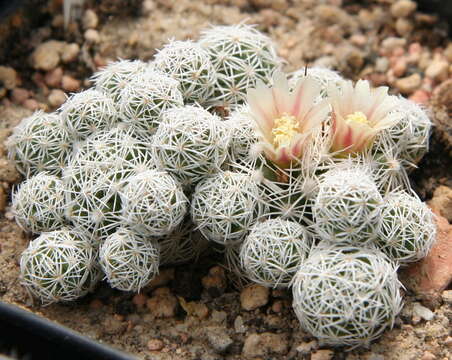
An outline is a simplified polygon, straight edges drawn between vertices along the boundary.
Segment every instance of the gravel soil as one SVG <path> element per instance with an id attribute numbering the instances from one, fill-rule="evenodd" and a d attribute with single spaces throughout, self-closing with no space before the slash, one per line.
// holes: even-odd
<path id="1" fill-rule="evenodd" d="M 121 293 L 102 283 L 95 292 L 76 302 L 42 307 L 32 301 L 18 281 L 20 255 L 31 238 L 16 226 L 9 208 L 10 193 L 21 180 L 7 156 L 3 143 L 17 123 L 36 109 L 51 111 L 59 106 L 67 94 L 90 86 L 89 78 L 96 69 L 117 58 L 137 58 L 147 61 L 170 38 L 196 38 L 201 30 L 210 24 L 234 24 L 244 21 L 257 24 L 259 29 L 269 34 L 279 47 L 279 53 L 287 62 L 286 71 L 292 71 L 305 66 L 320 65 L 332 67 L 350 79 L 367 78 L 375 84 L 391 86 L 393 93 L 400 93 L 429 107 L 437 122 L 432 138 L 431 151 L 412 175 L 413 186 L 424 200 L 429 200 L 438 184 L 452 186 L 450 130 L 450 91 L 436 89 L 441 86 L 450 89 L 452 45 L 444 24 L 437 16 L 402 7 L 404 1 L 382 0 L 378 1 L 306 0 L 177 0 L 129 0 L 120 5 L 114 0 L 86 1 L 81 16 L 63 29 L 62 0 L 30 1 L 28 7 L 11 15 L 0 27 L 0 299 L 34 312 L 109 345 L 143 359 L 308 359 L 354 359 L 377 360 L 452 359 L 452 309 L 449 297 L 434 309 L 433 317 L 418 301 L 415 294 L 406 293 L 405 306 L 394 328 L 366 349 L 347 350 L 326 347 L 301 330 L 291 307 L 291 293 L 283 291 L 257 291 L 261 296 L 251 310 L 243 310 L 247 294 L 233 287 L 228 275 L 214 265 L 211 258 L 201 259 L 200 263 L 164 269 L 156 279 L 138 295 Z M 32 52 L 48 40 L 56 40 L 60 46 L 69 46 L 46 66 Z"/>

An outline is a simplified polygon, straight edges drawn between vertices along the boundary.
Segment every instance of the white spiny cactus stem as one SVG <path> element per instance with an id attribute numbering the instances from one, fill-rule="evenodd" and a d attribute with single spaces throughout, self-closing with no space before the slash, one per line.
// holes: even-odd
<path id="1" fill-rule="evenodd" d="M 422 202 L 416 197 L 405 192 L 398 192 L 387 195 L 384 201 L 380 218 L 380 223 L 377 243 L 383 252 L 395 261 L 403 265 L 419 260 L 426 256 L 436 239 L 436 226 L 433 218 L 433 214 L 426 204 Z"/>
<path id="2" fill-rule="evenodd" d="M 207 249 L 208 245 L 208 241 L 206 239 L 195 227 L 191 220 L 186 220 L 176 227 L 176 228 L 173 232 L 166 236 L 158 239 L 158 242 L 160 246 L 160 265 L 173 265 L 196 261 L 203 251 Z"/>
<path id="3" fill-rule="evenodd" d="M 322 344 L 335 345 L 344 345 L 354 347 L 362 345 L 366 346 L 372 341 L 380 336 L 387 329 L 392 328 L 396 315 L 401 311 L 401 296 L 400 291 L 401 285 L 397 277 L 395 265 L 378 250 L 335 245 L 330 247 L 314 249 L 295 275 L 293 283 L 293 307 L 303 329 L 319 339 Z"/>
<path id="4" fill-rule="evenodd" d="M 155 59 L 153 63 L 155 67 L 169 75 L 180 83 L 180 89 L 186 103 L 195 103 L 204 104 L 213 95 L 216 78 L 216 72 L 210 60 L 209 55 L 199 44 L 189 40 L 183 41 L 176 41 L 172 40 L 167 44 L 155 55 Z"/>
<path id="5" fill-rule="evenodd" d="M 191 214 L 193 220 L 202 234 L 210 240 L 223 244 L 231 244 L 241 242 L 247 234 L 256 221 L 261 218 L 266 211 L 266 207 L 261 200 L 261 192 L 256 182 L 248 174 L 236 173 L 226 171 L 205 179 L 196 186 L 191 205 Z"/>
<path id="6" fill-rule="evenodd" d="M 100 240 L 102 240 L 114 231 L 119 226 L 121 219 L 121 213 L 122 205 L 119 193 L 124 185 L 124 180 L 120 176 L 117 180 L 118 171 L 114 169 L 109 172 L 104 172 L 94 167 L 89 167 L 89 169 L 83 168 L 81 172 L 76 174 L 69 172 L 64 174 L 68 176 L 65 182 L 67 188 L 66 197 L 67 206 L 65 212 L 66 217 L 75 226 L 91 234 Z"/>
<path id="7" fill-rule="evenodd" d="M 410 189 L 408 175 L 405 168 L 411 166 L 403 158 L 403 150 L 396 145 L 390 139 L 381 137 L 379 141 L 375 142 L 371 149 L 357 156 L 357 158 L 362 158 L 363 163 L 367 164 L 371 167 L 374 179 L 381 192 L 385 194 L 389 193 L 397 189 Z"/>
<path id="8" fill-rule="evenodd" d="M 321 238 L 335 243 L 364 244 L 373 240 L 376 234 L 377 226 L 381 210 L 382 198 L 375 183 L 371 177 L 370 172 L 361 167 L 357 167 L 348 169 L 339 167 L 323 174 L 313 209 L 315 223 L 314 227 L 317 233 Z"/>
<path id="9" fill-rule="evenodd" d="M 100 91 L 91 89 L 74 94 L 64 103 L 60 109 L 60 113 L 64 123 L 72 135 L 78 139 L 84 139 L 97 131 L 111 128 L 117 121 L 118 116 L 115 104 L 112 99 Z"/>
<path id="10" fill-rule="evenodd" d="M 246 90 L 254 86 L 258 80 L 269 82 L 275 69 L 279 68 L 281 64 L 281 60 L 277 57 L 274 45 L 268 37 L 258 31 L 253 26 L 242 24 L 231 26 L 215 26 L 203 32 L 200 41 L 200 45 L 209 53 L 211 61 L 217 73 L 216 90 L 213 98 L 209 102 L 212 106 L 234 107 L 235 105 L 243 103 L 246 97 Z"/>
<path id="11" fill-rule="evenodd" d="M 43 171 L 47 172 L 54 175 L 59 175 L 66 164 L 72 148 L 72 139 L 60 116 L 54 113 L 48 114 L 41 111 L 38 111 L 29 117 L 23 119 L 18 126 L 15 127 L 11 136 L 7 139 L 8 155 L 10 159 L 14 161 L 19 172 L 28 177 Z"/>
<path id="12" fill-rule="evenodd" d="M 404 164 L 408 170 L 412 170 L 428 150 L 429 146 L 429 137 L 432 124 L 426 109 L 415 103 L 402 97 L 398 98 L 398 107 L 388 115 L 396 119 L 395 125 L 383 131 L 375 141 L 378 142 L 379 138 L 391 140 L 400 152 L 401 159 L 405 160 Z"/>
<path id="13" fill-rule="evenodd" d="M 137 60 L 132 61 L 130 60 L 120 60 L 118 61 L 109 63 L 107 66 L 93 75 L 92 79 L 95 85 L 95 89 L 109 95 L 113 100 L 118 105 L 121 97 L 121 92 L 133 78 L 145 72 L 149 69 L 149 65 L 141 61 Z"/>
<path id="14" fill-rule="evenodd" d="M 224 125 L 218 118 L 202 108 L 195 106 L 186 106 L 169 110 L 162 114 L 162 121 L 153 139 L 153 151 L 155 159 L 160 167 L 173 175 L 186 187 L 194 184 L 204 177 L 218 172 L 226 157 L 229 143 L 229 133 Z"/>
<path id="15" fill-rule="evenodd" d="M 12 198 L 12 209 L 17 223 L 25 230 L 37 233 L 56 230 L 64 225 L 65 221 L 64 217 L 65 203 L 65 188 L 61 179 L 55 176 L 44 173 L 40 173 L 25 181 L 18 190 L 13 193 Z"/>
<path id="16" fill-rule="evenodd" d="M 137 130 L 142 131 L 148 134 L 153 134 L 159 125 L 161 113 L 170 108 L 183 106 L 183 99 L 182 94 L 179 90 L 179 82 L 165 74 L 157 71 L 149 70 L 144 73 L 135 76 L 121 92 L 121 96 L 119 109 L 120 117 L 125 123 L 129 124 Z"/>
<path id="17" fill-rule="evenodd" d="M 311 240 L 305 228 L 297 223 L 279 218 L 271 219 L 255 224 L 242 245 L 240 254 L 242 266 L 250 279 L 257 283 L 267 287 L 287 287 L 300 266 L 307 257 L 311 246 Z"/>
<path id="18" fill-rule="evenodd" d="M 170 234 L 182 221 L 187 210 L 188 201 L 183 192 L 181 185 L 170 175 L 164 171 L 156 170 L 149 170 L 140 174 L 134 176 L 128 179 L 127 184 L 121 192 L 122 208 L 121 214 L 123 222 L 135 232 L 144 236 L 153 237 L 158 237 Z"/>
<path id="19" fill-rule="evenodd" d="M 21 281 L 30 293 L 41 300 L 43 304 L 48 304 L 61 301 L 71 301 L 83 296 L 94 287 L 98 280 L 100 273 L 96 263 L 96 254 L 91 242 L 84 234 L 71 230 L 61 230 L 41 234 L 38 238 L 30 242 L 29 246 L 22 254 L 20 262 L 21 276 Z"/>
<path id="20" fill-rule="evenodd" d="M 335 71 L 327 68 L 319 67 L 310 67 L 306 68 L 302 68 L 294 72 L 289 75 L 289 86 L 292 91 L 300 79 L 307 75 L 314 78 L 318 83 L 321 87 L 320 97 L 314 101 L 319 102 L 322 98 L 327 96 L 327 89 L 331 84 L 336 85 L 340 84 L 344 79 Z"/>
<path id="21" fill-rule="evenodd" d="M 107 280 L 111 287 L 124 291 L 133 291 L 137 292 L 146 285 L 158 274 L 159 262 L 159 248 L 157 244 L 125 228 L 119 228 L 116 232 L 109 236 L 102 244 L 99 250 L 99 261 Z"/>
<path id="22" fill-rule="evenodd" d="M 74 151 L 73 159 L 69 164 L 73 171 L 87 166 L 105 171 L 109 171 L 114 168 L 130 175 L 134 175 L 155 167 L 155 162 L 152 155 L 150 142 L 152 141 L 150 137 L 146 137 L 136 131 L 132 127 L 119 125 L 109 131 L 99 131 L 91 136 L 83 142 L 78 144 Z"/>
<path id="23" fill-rule="evenodd" d="M 248 105 L 243 105 L 234 110 L 224 123 L 230 129 L 231 135 L 231 140 L 228 155 L 224 165 L 234 167 L 252 162 L 254 158 L 252 154 L 250 154 L 251 148 L 258 143 L 259 139 L 257 132 L 254 129 L 254 123 Z"/>

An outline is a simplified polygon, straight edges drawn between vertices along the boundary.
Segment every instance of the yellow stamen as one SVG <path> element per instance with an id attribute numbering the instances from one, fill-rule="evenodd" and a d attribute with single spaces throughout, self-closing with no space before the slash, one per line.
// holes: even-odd
<path id="1" fill-rule="evenodd" d="M 273 140 L 274 146 L 279 147 L 289 145 L 293 137 L 298 133 L 297 129 L 298 125 L 294 116 L 284 113 L 281 117 L 275 120 L 274 124 L 274 128 L 272 130 Z"/>
<path id="2" fill-rule="evenodd" d="M 359 123 L 364 124 L 368 124 L 369 122 L 365 114 L 359 111 L 357 111 L 353 113 L 346 116 L 345 120 L 348 125 L 351 122 Z"/>

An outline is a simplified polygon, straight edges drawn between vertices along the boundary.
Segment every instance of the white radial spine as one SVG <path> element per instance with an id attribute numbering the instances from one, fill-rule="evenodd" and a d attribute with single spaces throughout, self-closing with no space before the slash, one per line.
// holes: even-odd
<path id="1" fill-rule="evenodd" d="M 12 194 L 12 208 L 16 221 L 22 229 L 35 233 L 57 230 L 65 224 L 64 212 L 65 210 L 65 187 L 61 179 L 55 176 L 44 173 L 40 173 L 23 182 L 19 189 Z"/>
<path id="2" fill-rule="evenodd" d="M 396 266 L 378 250 L 336 245 L 332 246 L 320 247 L 312 251 L 307 260 L 302 264 L 293 281 L 293 307 L 303 329 L 319 339 L 321 344 L 334 345 L 344 345 L 349 347 L 368 346 L 370 342 L 380 337 L 385 330 L 393 327 L 396 316 L 401 310 L 402 304 L 400 290 L 402 286 L 397 277 Z"/>
<path id="3" fill-rule="evenodd" d="M 181 186 L 174 178 L 164 171 L 156 170 L 150 170 L 129 178 L 127 184 L 120 193 L 122 206 L 121 215 L 123 223 L 128 225 L 133 231 L 144 236 L 157 237 L 164 236 L 170 234 L 183 220 L 187 210 L 188 201 Z"/>
<path id="4" fill-rule="evenodd" d="M 120 95 L 119 114 L 122 121 L 129 124 L 137 130 L 142 131 L 146 134 L 152 135 L 156 130 L 160 122 L 161 114 L 165 111 L 174 107 L 180 107 L 184 105 L 182 94 L 179 90 L 179 82 L 165 74 L 154 70 L 149 70 L 144 73 L 136 76 L 125 86 Z"/>
<path id="5" fill-rule="evenodd" d="M 172 40 L 156 53 L 153 64 L 156 68 L 167 74 L 180 83 L 180 87 L 185 103 L 193 103 L 204 104 L 213 95 L 216 78 L 216 72 L 210 60 L 209 55 L 199 44 L 189 40 L 183 41 L 178 41 Z"/>
<path id="6" fill-rule="evenodd" d="M 48 114 L 41 111 L 38 111 L 29 117 L 23 119 L 18 126 L 15 127 L 11 136 L 7 139 L 6 143 L 9 158 L 15 162 L 17 170 L 25 176 L 28 177 L 44 171 L 54 175 L 60 175 L 62 170 L 66 166 L 71 152 L 73 140 L 59 115 L 54 113 Z"/>
<path id="7" fill-rule="evenodd" d="M 375 239 L 382 204 L 383 200 L 368 168 L 364 167 L 354 167 L 348 168 L 344 166 L 327 171 L 322 177 L 313 209 L 315 230 L 320 238 L 334 243 L 365 244 Z"/>
<path id="8" fill-rule="evenodd" d="M 123 291 L 131 291 L 138 292 L 154 278 L 158 274 L 159 264 L 159 248 L 157 244 L 125 228 L 119 228 L 116 232 L 109 236 L 101 245 L 99 251 L 99 258 L 100 264 L 107 280 L 112 287 Z"/>
<path id="9" fill-rule="evenodd" d="M 257 223 L 250 232 L 242 245 L 240 253 L 241 264 L 246 273 L 251 280 L 264 286 L 273 288 L 289 286 L 293 277 L 300 266 L 307 257 L 309 253 L 311 245 L 311 239 L 306 229 L 297 223 L 279 218 L 276 218 Z"/>
<path id="10" fill-rule="evenodd" d="M 226 157 L 230 138 L 229 133 L 220 119 L 200 107 L 187 105 L 181 108 L 173 108 L 163 113 L 162 121 L 153 138 L 153 153 L 158 166 L 176 177 L 184 187 L 189 187 L 203 178 L 218 172 Z"/>
<path id="11" fill-rule="evenodd" d="M 79 139 L 84 139 L 93 133 L 113 127 L 117 123 L 118 115 L 113 100 L 102 92 L 92 89 L 74 94 L 63 104 L 59 110 L 64 123 L 74 138 Z"/>
<path id="12" fill-rule="evenodd" d="M 385 197 L 380 218 L 377 244 L 386 255 L 395 261 L 402 265 L 417 261 L 425 257 L 435 242 L 437 230 L 434 220 L 434 215 L 425 203 L 421 202 L 416 195 L 401 191 L 389 194 Z"/>
<path id="13" fill-rule="evenodd" d="M 265 213 L 267 209 L 261 199 L 261 191 L 255 181 L 248 174 L 236 173 L 226 171 L 206 179 L 198 184 L 193 195 L 191 206 L 191 213 L 193 221 L 204 236 L 211 240 L 224 245 L 237 243 L 242 241 L 252 227 Z"/>
<path id="14" fill-rule="evenodd" d="M 93 289 L 99 278 L 100 273 L 96 261 L 96 252 L 89 238 L 82 233 L 74 230 L 60 230 L 42 234 L 30 243 L 27 249 L 23 252 L 20 260 L 21 282 L 30 293 L 41 300 L 44 305 L 64 301 L 71 301 L 81 297 Z"/>

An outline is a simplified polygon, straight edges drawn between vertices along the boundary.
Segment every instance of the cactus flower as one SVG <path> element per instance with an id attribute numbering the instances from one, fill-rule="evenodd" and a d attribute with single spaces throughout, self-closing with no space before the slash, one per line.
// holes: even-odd
<path id="1" fill-rule="evenodd" d="M 368 81 L 363 80 L 359 80 L 354 87 L 351 81 L 343 82 L 340 87 L 332 86 L 328 89 L 332 111 L 332 143 L 331 150 L 343 154 L 354 153 L 362 151 L 372 144 L 373 139 L 378 132 L 391 126 L 396 118 L 387 115 L 394 109 L 397 104 L 396 97 L 388 95 L 386 87 L 370 88 Z"/>
<path id="2" fill-rule="evenodd" d="M 329 111 L 327 103 L 322 101 L 314 106 L 314 102 L 320 95 L 320 87 L 312 77 L 306 76 L 299 80 L 293 91 L 289 90 L 288 82 L 284 74 L 280 72 L 276 72 L 273 77 L 273 87 L 267 87 L 260 81 L 255 88 L 248 89 L 248 102 L 256 125 L 256 129 L 260 136 L 264 151 L 267 158 L 283 168 L 289 167 L 291 162 L 301 157 L 306 143 L 313 131 L 319 128 L 320 124 L 326 119 Z"/>

